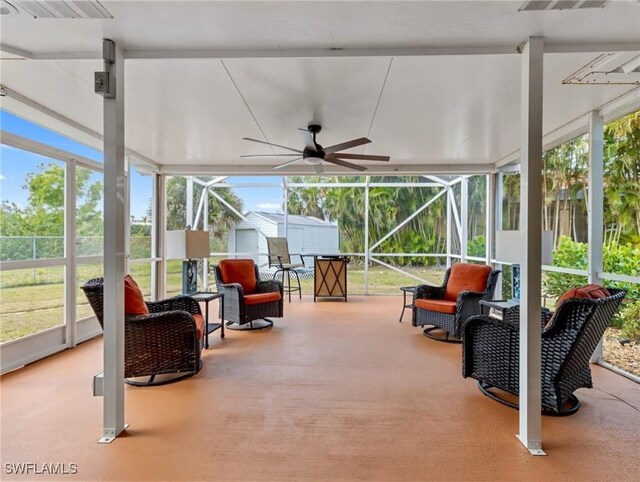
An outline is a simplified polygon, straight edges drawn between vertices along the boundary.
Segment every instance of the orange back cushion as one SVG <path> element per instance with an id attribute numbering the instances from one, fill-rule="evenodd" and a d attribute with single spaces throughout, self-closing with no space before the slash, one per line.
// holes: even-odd
<path id="1" fill-rule="evenodd" d="M 579 298 L 598 299 L 609 296 L 610 294 L 607 289 L 601 286 L 594 284 L 590 284 L 584 286 L 570 289 L 563 294 L 557 301 L 555 306 L 558 306 L 564 301 L 571 298 Z"/>
<path id="2" fill-rule="evenodd" d="M 146 315 L 150 313 L 144 299 L 142 292 L 134 279 L 130 275 L 126 275 L 124 280 L 125 294 L 125 315 Z"/>
<path id="3" fill-rule="evenodd" d="M 487 280 L 492 268 L 486 265 L 478 265 L 462 263 L 456 263 L 451 268 L 451 273 L 445 290 L 444 299 L 450 301 L 456 301 L 459 294 L 464 291 L 482 292 L 486 289 Z"/>
<path id="4" fill-rule="evenodd" d="M 245 294 L 250 294 L 256 291 L 257 280 L 255 274 L 254 261 L 251 259 L 236 259 L 232 260 L 222 260 L 219 264 L 222 280 L 223 283 L 237 283 L 241 284 Z"/>
<path id="5" fill-rule="evenodd" d="M 562 296 L 561 294 L 556 303 L 556 307 L 559 307 L 561 303 L 569 299 L 576 298 L 599 299 L 610 295 L 609 291 L 604 287 L 594 284 L 591 284 L 580 287 L 568 289 Z M 546 329 L 552 326 L 558 313 L 557 309 L 554 314 L 544 327 Z"/>

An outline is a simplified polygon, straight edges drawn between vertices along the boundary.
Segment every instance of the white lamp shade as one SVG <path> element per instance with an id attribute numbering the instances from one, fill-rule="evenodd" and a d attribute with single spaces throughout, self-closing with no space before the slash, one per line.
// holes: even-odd
<path id="1" fill-rule="evenodd" d="M 521 231 L 515 230 L 510 230 L 506 231 L 496 231 L 496 261 L 510 263 L 519 264 L 523 261 L 524 253 L 522 248 Z M 542 231 L 542 245 L 541 252 L 543 265 L 551 265 L 552 261 L 553 241 L 553 235 L 552 231 Z"/>
<path id="2" fill-rule="evenodd" d="M 178 230 L 174 231 L 167 231 L 165 236 L 166 256 L 167 259 L 193 259 L 208 258 L 210 254 L 209 241 L 209 234 L 207 231 L 185 230 Z"/>

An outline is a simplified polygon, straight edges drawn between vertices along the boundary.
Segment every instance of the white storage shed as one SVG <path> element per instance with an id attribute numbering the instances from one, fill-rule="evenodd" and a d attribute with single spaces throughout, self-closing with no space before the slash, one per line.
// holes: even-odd
<path id="1" fill-rule="evenodd" d="M 229 231 L 229 251 L 243 257 L 253 258 L 263 270 L 268 267 L 267 246 L 266 237 L 287 237 L 290 254 L 332 254 L 339 253 L 339 233 L 337 225 L 311 216 L 288 215 L 288 231 L 285 235 L 284 214 L 250 211 L 244 214 L 246 220 L 241 220 Z M 313 267 L 313 259 L 305 256 L 305 265 Z M 297 262 L 297 257 L 292 261 Z"/>

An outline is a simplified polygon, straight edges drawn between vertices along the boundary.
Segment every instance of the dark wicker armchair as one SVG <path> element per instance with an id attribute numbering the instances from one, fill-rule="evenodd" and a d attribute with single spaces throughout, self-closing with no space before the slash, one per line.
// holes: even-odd
<path id="1" fill-rule="evenodd" d="M 227 325 L 230 329 L 251 330 L 259 330 L 273 325 L 273 321 L 266 317 L 283 317 L 283 284 L 277 280 L 260 281 L 258 268 L 252 259 L 228 259 L 220 262 L 215 268 L 215 275 L 217 291 L 224 294 L 224 311 L 222 318 L 227 320 Z"/>
<path id="2" fill-rule="evenodd" d="M 187 296 L 178 296 L 166 300 L 146 303 L 150 313 L 149 315 L 125 316 L 125 383 L 138 386 L 159 385 L 174 382 L 196 374 L 202 366 L 201 357 L 201 339 L 198 335 L 194 315 L 202 317 L 198 302 Z M 86 281 L 82 288 L 101 326 L 103 326 L 103 277 Z M 149 377 L 147 381 L 134 380 L 139 377 Z"/>
<path id="3" fill-rule="evenodd" d="M 435 340 L 460 343 L 463 323 L 470 317 L 481 313 L 480 300 L 492 300 L 500 270 L 492 270 L 491 266 L 457 263 L 447 270 L 442 286 L 418 285 L 414 291 L 412 325 L 416 326 L 433 325 L 424 329 L 424 335 Z M 433 335 L 433 330 L 444 330 L 445 338 Z"/>
<path id="4" fill-rule="evenodd" d="M 570 298 L 560 304 L 552 320 L 550 310 L 542 309 L 541 321 L 545 327 L 542 332 L 542 405 L 545 413 L 564 415 L 575 413 L 580 407 L 579 399 L 572 393 L 580 387 L 592 388 L 592 380 L 589 360 L 604 332 L 625 294 L 625 290 L 609 289 L 610 296 L 598 299 Z M 480 390 L 489 397 L 516 409 L 518 404 L 502 399 L 490 389 L 498 388 L 515 395 L 519 394 L 519 306 L 503 311 L 503 321 L 483 316 L 474 316 L 465 323 L 464 330 L 463 363 L 463 376 L 477 379 Z"/>

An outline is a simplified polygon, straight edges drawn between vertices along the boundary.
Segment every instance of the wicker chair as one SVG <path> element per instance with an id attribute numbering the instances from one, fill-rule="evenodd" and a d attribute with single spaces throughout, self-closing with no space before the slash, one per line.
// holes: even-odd
<path id="1" fill-rule="evenodd" d="M 201 356 L 201 339 L 197 336 L 196 325 L 193 315 L 201 315 L 198 303 L 188 296 L 178 296 L 166 300 L 146 303 L 150 313 L 150 315 L 125 316 L 125 383 L 138 386 L 160 385 L 177 381 L 195 375 L 202 368 Z M 103 326 L 103 277 L 86 281 L 82 288 L 101 326 Z M 136 377 L 150 377 L 147 381 L 134 380 Z"/>
<path id="2" fill-rule="evenodd" d="M 598 299 L 572 298 L 561 303 L 553 317 L 549 310 L 542 309 L 541 321 L 545 327 L 542 332 L 542 405 L 545 413 L 560 415 L 570 415 L 580 409 L 580 402 L 572 392 L 582 387 L 592 388 L 592 381 L 589 360 L 604 332 L 625 294 L 625 290 L 609 289 L 610 296 Z M 486 396 L 516 409 L 518 404 L 502 399 L 490 389 L 497 388 L 518 396 L 519 390 L 519 306 L 504 310 L 502 321 L 484 316 L 474 316 L 464 324 L 463 376 L 478 379 L 478 387 Z"/>
<path id="3" fill-rule="evenodd" d="M 460 343 L 462 336 L 462 325 L 470 317 L 481 313 L 479 301 L 484 300 L 492 300 L 500 271 L 485 265 L 480 265 L 457 263 L 446 271 L 443 285 L 439 287 L 428 285 L 419 285 L 414 289 L 412 325 L 416 326 L 433 325 L 424 329 L 424 335 L 435 340 L 456 343 Z M 445 334 L 444 338 L 434 335 L 433 330 L 444 330 Z"/>
<path id="4" fill-rule="evenodd" d="M 252 259 L 228 259 L 220 262 L 215 268 L 215 275 L 217 291 L 224 294 L 224 312 L 221 317 L 227 321 L 227 325 L 230 329 L 243 330 L 257 330 L 273 326 L 273 321 L 266 317 L 283 317 L 283 284 L 277 280 L 260 281 L 258 268 Z"/>

